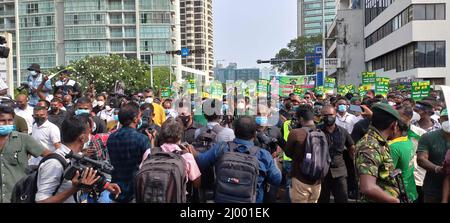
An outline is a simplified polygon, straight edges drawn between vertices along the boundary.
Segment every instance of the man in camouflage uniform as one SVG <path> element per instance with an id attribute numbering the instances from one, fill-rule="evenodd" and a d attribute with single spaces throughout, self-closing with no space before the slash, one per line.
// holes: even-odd
<path id="1" fill-rule="evenodd" d="M 401 134 L 398 125 L 403 120 L 398 112 L 389 105 L 384 103 L 380 103 L 373 106 L 373 114 L 372 123 L 368 132 L 356 145 L 356 152 L 355 165 L 359 182 L 359 187 L 361 195 L 361 201 L 366 202 L 399 203 L 399 190 L 396 181 L 391 175 L 394 170 L 394 165 L 390 153 L 390 149 L 388 144 L 388 140 L 392 139 Z"/>

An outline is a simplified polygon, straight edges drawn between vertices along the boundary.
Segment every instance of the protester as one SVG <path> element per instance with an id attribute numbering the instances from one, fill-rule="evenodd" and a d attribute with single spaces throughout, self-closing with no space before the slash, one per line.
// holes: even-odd
<path id="1" fill-rule="evenodd" d="M 69 95 L 73 100 L 75 100 L 83 95 L 81 93 L 81 89 L 79 83 L 78 83 L 74 80 L 73 80 L 69 77 L 70 73 L 70 71 L 66 70 L 62 71 L 59 75 L 59 79 L 55 84 L 55 93 L 60 92 L 63 96 L 64 97 Z"/>
<path id="2" fill-rule="evenodd" d="M 57 127 L 61 129 L 62 122 L 63 122 L 67 115 L 67 112 L 61 109 L 63 108 L 62 100 L 58 98 L 54 98 L 50 103 L 50 110 L 48 113 L 48 120 L 52 123 L 56 125 Z"/>
<path id="3" fill-rule="evenodd" d="M 114 169 L 111 181 L 113 183 L 117 183 L 121 189 L 121 194 L 117 197 L 110 197 L 114 202 L 125 203 L 134 202 L 135 197 L 134 188 L 134 179 L 146 150 L 151 148 L 151 143 L 152 139 L 151 134 L 147 132 L 148 136 L 142 134 L 136 131 L 136 130 L 141 122 L 141 112 L 138 105 L 134 103 L 129 103 L 120 108 L 118 116 L 120 123 L 123 127 L 109 137 L 107 144 L 110 159 Z"/>
<path id="4" fill-rule="evenodd" d="M 33 65 L 32 63 L 28 69 L 29 73 L 28 74 L 27 81 L 29 88 L 29 92 L 30 96 L 29 105 L 33 107 L 36 106 L 37 103 L 40 98 L 38 94 L 38 87 L 43 81 L 43 76 L 41 73 L 40 65 L 34 63 Z M 46 82 L 45 80 L 45 86 L 42 90 L 46 96 L 52 89 L 51 83 L 48 79 Z"/>
<path id="5" fill-rule="evenodd" d="M 49 155 L 51 152 L 47 150 L 37 141 L 27 134 L 21 133 L 14 131 L 14 119 L 15 113 L 11 106 L 0 105 L 0 161 L 1 165 L 0 172 L 0 181 L 2 182 L 0 203 L 9 203 L 11 198 L 11 194 L 14 186 L 20 179 L 26 176 L 26 170 L 28 162 L 28 156 L 31 155 L 34 157 L 45 156 Z"/>
<path id="6" fill-rule="evenodd" d="M 348 203 L 347 170 L 343 155 L 345 148 L 348 150 L 350 155 L 354 160 L 354 152 L 355 148 L 354 143 L 349 133 L 344 129 L 336 124 L 336 111 L 334 107 L 330 106 L 325 106 L 322 110 L 322 115 L 323 125 L 317 126 L 326 134 L 331 160 L 330 170 L 322 183 L 320 196 L 319 199 L 319 203 L 330 203 L 330 195 L 332 192 L 335 203 Z"/>
<path id="7" fill-rule="evenodd" d="M 350 134 L 352 133 L 354 125 L 360 120 L 353 115 L 347 112 L 349 108 L 348 102 L 345 98 L 341 98 L 337 101 L 336 106 L 336 108 L 338 112 L 336 118 L 336 124 L 341 127 L 343 128 Z"/>
<path id="8" fill-rule="evenodd" d="M 442 201 L 442 188 L 446 171 L 442 166 L 444 162 L 446 153 L 448 149 L 447 145 L 450 141 L 450 127 L 448 117 L 448 109 L 442 111 L 440 119 L 442 125 L 442 129 L 431 131 L 423 135 L 420 139 L 417 152 L 419 166 L 425 169 L 426 173 L 423 185 L 424 201 L 426 203 L 438 203 Z"/>
<path id="9" fill-rule="evenodd" d="M 93 109 L 92 111 L 97 115 L 99 112 L 105 109 L 107 100 L 107 96 L 103 94 L 101 94 L 97 96 L 96 101 L 96 105 Z"/>
<path id="10" fill-rule="evenodd" d="M 32 137 L 36 140 L 40 142 L 44 147 L 52 152 L 54 152 L 61 147 L 60 129 L 56 125 L 52 123 L 48 120 L 48 110 L 44 107 L 34 107 L 34 115 L 35 124 L 33 124 L 32 133 Z M 42 156 L 37 158 L 31 158 L 29 161 L 29 165 L 38 165 L 42 159 Z"/>
<path id="11" fill-rule="evenodd" d="M 91 111 L 92 113 L 92 103 L 89 99 L 85 97 L 80 97 L 77 101 L 74 114 L 77 115 L 88 114 L 93 118 L 95 125 L 93 128 L 93 134 L 101 133 L 105 133 L 107 132 L 106 127 L 106 123 L 98 117 L 96 116 L 92 116 Z"/>
<path id="12" fill-rule="evenodd" d="M 268 182 L 269 184 L 278 186 L 281 181 L 281 173 L 277 168 L 271 155 L 268 151 L 254 146 L 253 142 L 256 136 L 256 131 L 257 127 L 253 118 L 248 116 L 244 116 L 234 121 L 233 126 L 236 132 L 236 137 L 232 142 L 215 144 L 207 151 L 203 153 L 197 153 L 196 150 L 191 148 L 190 151 L 196 158 L 197 163 L 202 170 L 214 165 L 231 149 L 240 153 L 248 153 L 252 156 L 256 157 L 259 163 L 259 171 L 256 172 L 259 173 L 257 183 L 255 203 L 262 203 L 264 199 L 264 182 Z M 231 185 L 228 189 L 232 191 L 226 191 L 229 196 L 238 196 L 238 194 L 231 192 L 236 190 L 240 193 L 247 192 L 249 191 L 240 191 L 236 188 L 235 190 Z M 224 198 L 218 195 L 216 190 L 216 202 L 226 198 Z M 216 169 L 216 176 L 217 172 L 222 170 Z M 221 189 L 226 190 L 227 188 L 222 188 Z"/>
<path id="13" fill-rule="evenodd" d="M 166 119 L 166 117 L 164 109 L 160 104 L 154 103 L 154 94 L 153 89 L 146 89 L 144 93 L 145 103 L 149 103 L 153 105 L 154 111 L 153 109 L 154 115 L 154 117 L 153 120 L 156 125 L 161 126 Z"/>
<path id="14" fill-rule="evenodd" d="M 17 100 L 17 108 L 14 109 L 15 114 L 25 119 L 28 129 L 28 134 L 31 134 L 32 130 L 32 126 L 34 122 L 33 115 L 33 109 L 28 103 L 28 98 L 26 95 L 20 94 L 17 97 L 16 102 Z"/>

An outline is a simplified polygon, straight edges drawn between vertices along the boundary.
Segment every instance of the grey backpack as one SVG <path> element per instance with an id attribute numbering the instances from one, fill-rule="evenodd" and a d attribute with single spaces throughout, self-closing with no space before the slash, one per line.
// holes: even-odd
<path id="1" fill-rule="evenodd" d="M 186 152 L 182 151 L 175 151 L 171 153 L 161 152 L 159 151 L 151 154 L 147 160 L 145 160 L 141 168 L 137 173 L 135 182 L 136 200 L 137 203 L 186 203 L 186 182 L 185 161 L 181 155 Z"/>
<path id="2" fill-rule="evenodd" d="M 327 140 L 325 133 L 320 130 L 315 130 L 308 128 L 302 128 L 308 133 L 306 141 L 305 150 L 305 154 L 303 158 L 303 161 L 300 165 L 300 169 L 302 173 L 308 180 L 312 181 L 316 181 L 324 178 L 327 174 L 329 170 L 331 160 Z"/>
<path id="3" fill-rule="evenodd" d="M 215 203 L 255 203 L 257 194 L 257 186 L 259 174 L 259 162 L 256 156 L 257 152 L 259 152 L 259 147 L 254 147 L 250 148 L 248 153 L 242 153 L 237 151 L 238 145 L 233 142 L 227 142 L 229 150 L 225 150 L 224 154 L 219 159 L 215 166 L 216 181 L 215 198 Z"/>

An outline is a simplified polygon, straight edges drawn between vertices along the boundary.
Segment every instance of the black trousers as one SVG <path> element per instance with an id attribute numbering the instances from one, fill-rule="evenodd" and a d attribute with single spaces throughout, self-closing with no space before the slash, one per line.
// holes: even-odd
<path id="1" fill-rule="evenodd" d="M 321 191 L 318 203 L 330 203 L 330 196 L 332 192 L 334 199 L 334 203 L 346 203 L 348 202 L 347 181 L 347 177 L 344 176 L 336 178 L 332 178 L 331 173 L 328 173 L 321 185 Z"/>

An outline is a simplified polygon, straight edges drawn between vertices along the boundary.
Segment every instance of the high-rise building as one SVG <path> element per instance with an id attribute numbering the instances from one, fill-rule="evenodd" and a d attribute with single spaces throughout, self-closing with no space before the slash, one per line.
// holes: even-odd
<path id="1" fill-rule="evenodd" d="M 165 51 L 181 50 L 179 0 L 43 0 L 5 0 L 0 2 L 0 30 L 13 33 L 14 45 L 13 49 L 15 74 L 21 79 L 25 78 L 26 68 L 32 63 L 39 63 L 42 69 L 47 69 L 60 65 L 67 64 L 71 61 L 80 59 L 88 55 L 105 55 L 116 54 L 131 58 L 139 59 L 155 66 L 171 66 L 176 76 L 177 80 L 181 79 L 181 57 L 177 55 L 167 55 Z"/>
<path id="2" fill-rule="evenodd" d="M 185 58 L 182 58 L 182 64 L 187 67 L 203 71 L 212 76 L 214 63 L 213 52 L 213 19 L 212 0 L 180 0 L 181 38 L 181 46 L 190 50 L 196 50 L 200 49 L 204 50 L 205 54 L 193 54 Z"/>
<path id="3" fill-rule="evenodd" d="M 297 7 L 298 19 L 298 25 L 297 30 L 298 36 L 312 36 L 321 34 L 323 29 L 322 22 L 323 18 L 322 11 L 323 7 L 322 4 L 322 0 L 297 0 L 298 8 Z M 336 13 L 335 2 L 337 0 L 325 0 L 325 21 L 328 27 L 332 22 L 334 18 Z"/>
<path id="4" fill-rule="evenodd" d="M 380 76 L 389 77 L 393 80 L 410 79 L 429 80 L 432 84 L 439 85 L 450 85 L 450 62 L 449 51 L 450 33 L 446 27 L 450 27 L 450 8 L 448 0 L 429 0 L 425 1 L 417 0 L 372 0 L 370 1 L 365 1 L 365 25 L 364 29 L 365 47 L 365 58 L 366 66 L 368 71 L 376 71 Z"/>

